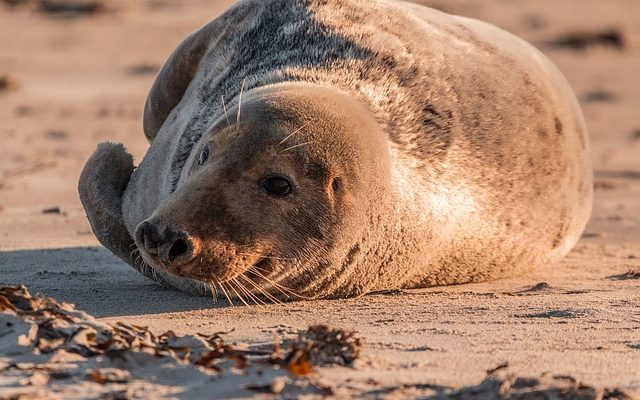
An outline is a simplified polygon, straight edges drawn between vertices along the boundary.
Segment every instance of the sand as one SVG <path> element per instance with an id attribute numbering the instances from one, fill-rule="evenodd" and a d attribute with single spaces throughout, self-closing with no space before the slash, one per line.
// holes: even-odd
<path id="1" fill-rule="evenodd" d="M 443 10 L 486 20 L 525 38 L 545 52 L 566 75 L 582 103 L 590 133 L 595 173 L 595 203 L 592 217 L 580 242 L 564 261 L 522 276 L 496 282 L 434 288 L 365 296 L 358 299 L 300 302 L 262 307 L 235 306 L 174 292 L 150 283 L 101 247 L 93 236 L 76 193 L 76 182 L 83 164 L 100 140 L 123 141 L 138 161 L 148 147 L 141 128 L 141 107 L 157 69 L 182 37 L 224 10 L 232 2 L 150 0 L 135 2 L 105 1 L 103 10 L 71 16 L 39 11 L 37 2 L 24 1 L 16 6 L 0 3 L 0 286 L 26 284 L 30 291 L 75 304 L 105 323 L 123 322 L 146 326 L 157 335 L 169 329 L 180 335 L 233 330 L 226 339 L 251 346 L 274 341 L 274 335 L 290 337 L 318 322 L 357 332 L 363 340 L 362 356 L 353 367 L 333 366 L 318 368 L 312 378 L 331 388 L 340 397 L 364 395 L 370 397 L 401 398 L 432 394 L 436 385 L 453 388 L 479 384 L 495 366 L 509 364 L 500 372 L 522 377 L 569 376 L 598 388 L 619 388 L 640 397 L 640 278 L 632 273 L 640 270 L 640 5 L 636 0 L 484 1 L 423 1 Z M 240 397 L 256 394 L 207 380 L 207 393 Z M 162 395 L 193 399 L 198 391 L 168 390 Z M 0 395 L 10 389 L 0 383 Z M 91 393 L 79 391 L 77 398 Z M 178 385 L 176 378 L 166 385 Z"/>

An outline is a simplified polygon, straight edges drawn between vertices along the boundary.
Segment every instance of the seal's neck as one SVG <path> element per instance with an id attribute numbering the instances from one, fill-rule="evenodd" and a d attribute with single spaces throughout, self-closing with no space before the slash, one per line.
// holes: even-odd
<path id="1" fill-rule="evenodd" d="M 375 210 L 372 226 L 368 233 L 371 238 L 368 242 L 378 244 L 370 248 L 363 267 L 369 269 L 368 274 L 377 278 L 368 291 L 377 291 L 402 287 L 427 263 L 432 263 L 437 256 L 427 245 L 438 240 L 432 230 L 433 220 L 438 217 L 431 212 L 429 193 L 424 192 L 424 187 L 416 182 L 416 172 L 397 164 L 391 167 L 391 185 L 387 199 Z"/>

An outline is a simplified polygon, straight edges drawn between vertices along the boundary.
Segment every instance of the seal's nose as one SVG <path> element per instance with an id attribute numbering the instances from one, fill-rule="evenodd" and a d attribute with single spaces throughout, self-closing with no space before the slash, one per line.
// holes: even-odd
<path id="1" fill-rule="evenodd" d="M 176 232 L 168 226 L 160 233 L 156 225 L 148 221 L 144 221 L 136 228 L 136 242 L 152 259 L 157 260 L 165 266 L 177 266 L 182 265 L 190 261 L 195 257 L 194 246 L 192 238 L 184 232 Z"/>

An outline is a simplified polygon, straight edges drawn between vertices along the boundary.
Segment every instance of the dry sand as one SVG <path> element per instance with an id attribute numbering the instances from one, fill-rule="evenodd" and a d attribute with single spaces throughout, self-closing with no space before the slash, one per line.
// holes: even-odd
<path id="1" fill-rule="evenodd" d="M 357 331 L 364 340 L 362 356 L 354 368 L 336 366 L 318 369 L 313 378 L 330 386 L 341 396 L 365 394 L 371 397 L 400 398 L 432 393 L 433 384 L 454 387 L 479 384 L 490 369 L 508 362 L 507 372 L 521 376 L 566 375 L 598 387 L 617 387 L 640 396 L 640 278 L 627 272 L 640 270 L 640 4 L 637 0 L 479 1 L 464 0 L 423 2 L 448 11 L 485 20 L 525 38 L 543 50 L 566 75 L 583 104 L 592 143 L 596 190 L 593 216 L 581 241 L 563 262 L 529 274 L 497 282 L 444 287 L 342 300 L 301 302 L 265 307 L 236 307 L 163 289 L 146 280 L 98 245 L 88 225 L 75 190 L 80 168 L 100 140 L 123 141 L 139 161 L 147 146 L 141 128 L 141 109 L 148 89 L 159 66 L 181 38 L 225 9 L 232 2 L 151 0 L 134 2 L 106 1 L 106 10 L 76 17 L 56 16 L 38 10 L 36 1 L 23 1 L 15 7 L 0 3 L 0 285 L 25 284 L 32 291 L 72 303 L 106 322 L 122 321 L 147 326 L 157 334 L 169 329 L 181 334 L 234 330 L 227 339 L 252 345 L 272 341 L 276 333 L 286 337 L 319 322 Z M 199 391 L 171 390 L 167 394 L 186 398 Z M 568 33 L 579 33 L 567 44 L 556 43 Z M 207 380 L 208 393 L 215 396 L 217 387 Z M 248 391 L 226 393 L 247 397 Z M 0 385 L 0 394 L 10 390 Z"/>

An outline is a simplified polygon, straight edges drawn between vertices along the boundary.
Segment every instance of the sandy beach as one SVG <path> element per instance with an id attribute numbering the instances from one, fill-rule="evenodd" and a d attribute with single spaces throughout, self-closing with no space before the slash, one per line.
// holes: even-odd
<path id="1" fill-rule="evenodd" d="M 0 1 L 0 272 L 0 286 L 26 285 L 30 292 L 73 304 L 105 324 L 125 323 L 147 327 L 157 335 L 169 330 L 181 335 L 222 332 L 227 342 L 251 348 L 282 338 L 292 338 L 316 323 L 355 332 L 362 341 L 361 355 L 351 366 L 331 365 L 317 367 L 305 380 L 330 392 L 299 389 L 305 384 L 287 372 L 268 369 L 264 379 L 286 378 L 289 388 L 280 394 L 285 397 L 333 395 L 338 397 L 403 398 L 451 395 L 457 388 L 478 387 L 499 366 L 501 376 L 537 378 L 543 391 L 571 381 L 601 390 L 618 390 L 640 398 L 640 110 L 640 2 L 633 0 L 504 1 L 500 0 L 422 1 L 444 11 L 485 20 L 526 39 L 544 52 L 566 76 L 580 100 L 589 128 L 595 177 L 594 211 L 583 237 L 565 260 L 525 275 L 492 282 L 368 295 L 357 299 L 291 302 L 283 305 L 247 306 L 191 296 L 160 287 L 137 273 L 97 243 L 75 190 L 80 170 L 99 141 L 123 142 L 139 162 L 148 145 L 142 131 L 141 115 L 145 97 L 159 67 L 182 38 L 226 9 L 232 1 L 106 0 L 98 8 L 69 13 L 42 6 L 51 2 L 26 1 Z M 258 375 L 246 374 L 205 375 L 192 366 L 168 363 L 164 373 L 132 368 L 136 391 L 126 394 L 132 398 L 159 397 L 178 398 L 274 396 L 245 389 Z M 26 385 L 0 371 L 0 398 L 26 393 L 53 398 L 92 398 L 102 394 L 91 383 Z M 0 351 L 9 339 L 0 335 Z M 6 364 L 9 356 L 0 352 L 0 361 Z"/>

